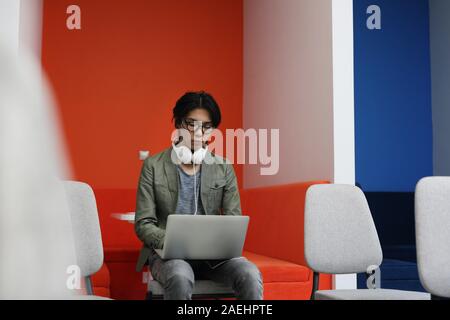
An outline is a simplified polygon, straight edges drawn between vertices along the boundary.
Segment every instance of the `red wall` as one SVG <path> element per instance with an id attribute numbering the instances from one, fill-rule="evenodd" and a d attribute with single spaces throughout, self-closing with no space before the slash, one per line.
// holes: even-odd
<path id="1" fill-rule="evenodd" d="M 141 163 L 138 159 L 138 150 L 150 150 L 152 155 L 170 146 L 170 134 L 174 128 L 171 122 L 171 111 L 178 97 L 188 90 L 207 90 L 215 96 L 222 108 L 223 118 L 221 129 L 242 127 L 243 0 L 112 0 L 45 0 L 44 7 L 42 58 L 44 67 L 54 88 L 60 112 L 75 179 L 84 181 L 96 188 L 136 188 Z M 66 29 L 67 7 L 75 3 L 81 7 L 81 30 L 70 30 Z M 242 166 L 235 166 L 240 186 L 242 186 Z"/>

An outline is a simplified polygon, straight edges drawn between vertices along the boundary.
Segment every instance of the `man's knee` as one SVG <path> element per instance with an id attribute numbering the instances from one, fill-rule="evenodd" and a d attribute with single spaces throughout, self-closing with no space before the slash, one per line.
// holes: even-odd
<path id="1" fill-rule="evenodd" d="M 241 268 L 237 269 L 234 285 L 234 289 L 237 295 L 237 298 L 240 299 L 259 300 L 263 299 L 263 282 L 262 275 L 258 268 L 253 263 L 249 262 L 248 263 L 242 264 Z"/>
<path id="2" fill-rule="evenodd" d="M 195 279 L 194 277 L 194 273 L 191 266 L 186 261 L 178 259 L 173 259 L 175 260 L 170 260 L 166 262 L 167 274 L 166 282 L 165 286 L 168 287 L 173 286 L 189 288 L 193 287 Z"/>
<path id="3" fill-rule="evenodd" d="M 191 277 L 185 274 L 179 273 L 177 273 L 172 275 L 166 280 L 165 287 L 167 289 L 171 288 L 172 289 L 176 288 L 177 289 L 181 289 L 189 291 L 192 291 L 194 284 L 195 280 Z"/>
<path id="4" fill-rule="evenodd" d="M 164 285 L 164 300 L 191 300 L 192 296 L 193 287 L 194 283 L 192 278 L 184 274 L 177 273 L 179 274 L 174 274 L 167 279 Z"/>
<path id="5" fill-rule="evenodd" d="M 262 275 L 260 271 L 255 264 L 247 260 L 245 264 L 244 262 L 237 270 L 236 281 L 238 284 L 242 284 L 245 285 L 257 283 L 258 284 L 262 283 Z"/>
<path id="6" fill-rule="evenodd" d="M 194 273 L 191 266 L 187 262 L 183 260 L 171 260 L 167 261 L 165 266 L 167 272 L 165 281 L 163 285 L 165 291 L 164 295 L 164 299 L 185 300 L 190 300 L 191 298 L 194 285 Z"/>

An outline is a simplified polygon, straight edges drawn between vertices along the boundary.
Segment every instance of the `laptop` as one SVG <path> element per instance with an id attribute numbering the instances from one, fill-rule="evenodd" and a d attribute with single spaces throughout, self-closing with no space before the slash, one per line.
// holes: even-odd
<path id="1" fill-rule="evenodd" d="M 201 215 L 169 214 L 167 221 L 163 248 L 154 250 L 163 259 L 219 260 L 224 259 L 229 259 L 241 256 L 245 240 L 249 220 L 249 216 L 213 215 Z"/>

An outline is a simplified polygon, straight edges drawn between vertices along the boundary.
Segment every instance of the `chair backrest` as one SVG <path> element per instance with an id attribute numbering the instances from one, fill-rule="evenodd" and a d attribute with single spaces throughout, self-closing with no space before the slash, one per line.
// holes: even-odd
<path id="1" fill-rule="evenodd" d="M 325 184 L 323 185 L 314 185 L 307 189 L 305 204 L 305 258 L 308 266 L 316 272 L 338 274 L 367 272 L 368 266 L 379 266 L 382 261 L 382 250 L 368 204 L 362 191 L 357 186 L 342 184 Z"/>
<path id="2" fill-rule="evenodd" d="M 87 277 L 97 272 L 101 267 L 103 263 L 103 246 L 95 196 L 91 187 L 87 183 L 72 181 L 65 181 L 64 183 L 71 216 L 77 261 L 77 265 L 80 267 L 82 276 Z"/>
<path id="3" fill-rule="evenodd" d="M 450 297 L 450 177 L 427 177 L 421 179 L 416 186 L 415 203 L 416 243 L 418 268 L 420 280 L 424 288 L 429 292 L 434 295 L 442 297 Z"/>

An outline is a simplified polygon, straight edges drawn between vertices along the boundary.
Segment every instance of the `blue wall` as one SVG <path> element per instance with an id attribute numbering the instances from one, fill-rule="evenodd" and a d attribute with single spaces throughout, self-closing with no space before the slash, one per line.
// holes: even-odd
<path id="1" fill-rule="evenodd" d="M 421 177 L 433 174 L 432 162 L 432 126 L 429 21 L 428 0 L 354 0 L 355 113 L 355 126 L 356 180 L 364 191 L 413 191 L 417 182 Z M 381 7 L 382 30 L 368 30 L 365 22 L 369 16 L 366 12 L 368 5 L 376 4 Z"/>

